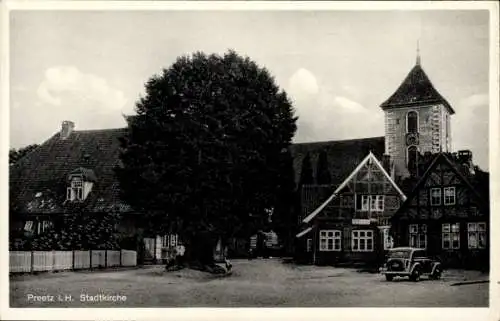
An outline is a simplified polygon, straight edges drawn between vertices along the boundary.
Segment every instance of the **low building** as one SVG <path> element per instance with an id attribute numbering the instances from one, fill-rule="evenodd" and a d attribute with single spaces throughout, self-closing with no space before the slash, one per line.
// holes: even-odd
<path id="1" fill-rule="evenodd" d="M 143 216 L 120 199 L 119 183 L 115 175 L 115 167 L 119 165 L 120 139 L 125 135 L 127 128 L 96 130 L 75 130 L 75 124 L 70 121 L 64 121 L 59 131 L 10 167 L 10 222 L 11 246 L 16 246 L 18 239 L 47 233 L 54 225 L 63 224 L 62 217 L 80 212 L 91 214 L 98 218 L 109 213 L 118 213 L 121 217 L 120 222 L 116 228 L 122 240 L 128 239 L 128 249 L 140 250 L 136 248 L 141 242 L 137 239 L 149 238 L 156 240 L 155 235 L 150 235 L 142 227 Z M 161 241 L 151 242 L 146 239 L 144 255 L 159 259 Z"/>

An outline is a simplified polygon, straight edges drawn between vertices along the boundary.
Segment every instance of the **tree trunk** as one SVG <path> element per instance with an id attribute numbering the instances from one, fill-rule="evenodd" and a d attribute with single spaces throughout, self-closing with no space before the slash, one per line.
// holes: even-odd
<path id="1" fill-rule="evenodd" d="M 199 266 L 200 267 L 213 265 L 214 263 L 213 251 L 214 247 L 214 242 L 213 238 L 210 233 L 206 232 L 201 232 L 187 238 L 184 242 L 185 248 L 184 261 L 190 266 L 195 267 Z"/>

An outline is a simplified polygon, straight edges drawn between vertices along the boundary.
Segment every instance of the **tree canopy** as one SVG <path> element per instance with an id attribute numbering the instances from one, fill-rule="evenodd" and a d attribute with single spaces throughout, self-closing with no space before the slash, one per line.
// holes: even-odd
<path id="1" fill-rule="evenodd" d="M 232 236 L 256 218 L 266 216 L 266 210 L 274 207 L 280 186 L 279 178 L 282 174 L 280 164 L 296 130 L 296 119 L 291 103 L 285 92 L 278 87 L 269 72 L 247 57 L 242 57 L 232 50 L 222 55 L 198 53 L 180 57 L 168 68 L 150 78 L 145 85 L 146 95 L 136 103 L 136 115 L 128 118 L 129 132 L 122 142 L 121 165 L 117 170 L 122 192 L 122 198 L 137 211 L 147 213 L 147 220 L 159 231 L 177 231 L 186 239 L 191 239 L 202 233 L 213 233 L 226 237 Z"/>

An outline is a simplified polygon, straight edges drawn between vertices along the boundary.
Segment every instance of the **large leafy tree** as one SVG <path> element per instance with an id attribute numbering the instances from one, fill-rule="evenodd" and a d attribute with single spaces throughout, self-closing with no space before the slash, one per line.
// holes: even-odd
<path id="1" fill-rule="evenodd" d="M 179 233 L 186 244 L 188 259 L 209 263 L 212 256 L 210 245 L 215 236 L 225 239 L 239 233 L 245 234 L 245 227 L 252 223 L 265 221 L 267 210 L 274 207 L 279 187 L 278 180 L 282 153 L 287 149 L 296 130 L 296 121 L 291 104 L 285 92 L 281 91 L 268 71 L 246 57 L 241 57 L 232 50 L 223 55 L 196 53 L 191 56 L 180 57 L 167 69 L 149 79 L 145 86 L 146 94 L 136 104 L 136 116 L 128 118 L 129 134 L 122 140 L 121 167 L 116 169 L 122 192 L 122 198 L 136 210 L 145 213 L 145 220 L 152 223 L 158 232 L 172 231 Z"/>

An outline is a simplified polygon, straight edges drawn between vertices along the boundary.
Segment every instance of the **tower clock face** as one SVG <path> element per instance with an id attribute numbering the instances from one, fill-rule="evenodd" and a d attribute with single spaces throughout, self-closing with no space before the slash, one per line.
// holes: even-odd
<path id="1" fill-rule="evenodd" d="M 420 144 L 419 143 L 419 140 L 418 133 L 407 133 L 406 138 L 406 142 L 407 146 L 416 145 Z"/>

